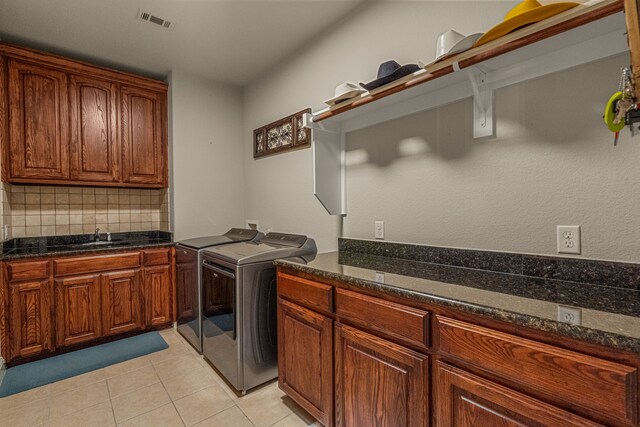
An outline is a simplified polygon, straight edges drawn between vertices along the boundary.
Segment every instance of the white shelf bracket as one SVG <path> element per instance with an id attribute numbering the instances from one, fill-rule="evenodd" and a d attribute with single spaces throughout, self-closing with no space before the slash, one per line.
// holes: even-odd
<path id="1" fill-rule="evenodd" d="M 474 118 L 473 122 L 474 138 L 483 138 L 495 136 L 495 132 L 493 112 L 494 95 L 493 90 L 488 88 L 486 83 L 487 79 L 486 73 L 476 66 L 473 66 L 466 69 L 473 92 L 474 104 Z"/>
<path id="2" fill-rule="evenodd" d="M 303 117 L 303 125 L 312 130 L 313 182 L 313 193 L 330 215 L 346 215 L 345 170 L 345 137 L 340 125 L 326 125 L 322 122 L 314 123 L 311 115 L 307 113 Z"/>

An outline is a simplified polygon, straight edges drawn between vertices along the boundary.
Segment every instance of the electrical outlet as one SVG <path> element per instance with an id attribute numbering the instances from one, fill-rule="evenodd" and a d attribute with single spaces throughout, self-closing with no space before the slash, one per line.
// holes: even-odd
<path id="1" fill-rule="evenodd" d="M 557 253 L 580 254 L 581 252 L 581 239 L 580 226 L 557 226 Z"/>
<path id="2" fill-rule="evenodd" d="M 575 325 L 581 325 L 581 309 L 579 308 L 570 307 L 566 306 L 558 305 L 558 321 Z"/>
<path id="3" fill-rule="evenodd" d="M 374 224 L 374 237 L 377 239 L 384 239 L 384 221 L 375 221 Z"/>
<path id="4" fill-rule="evenodd" d="M 383 272 L 377 272 L 376 270 L 375 275 L 375 281 L 379 283 L 385 283 L 385 273 Z"/>

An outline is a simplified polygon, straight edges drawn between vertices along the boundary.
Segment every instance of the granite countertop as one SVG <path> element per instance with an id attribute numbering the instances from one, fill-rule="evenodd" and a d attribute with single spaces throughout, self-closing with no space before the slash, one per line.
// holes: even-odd
<path id="1" fill-rule="evenodd" d="M 3 242 L 0 253 L 0 260 L 10 260 L 49 256 L 62 256 L 122 250 L 129 250 L 153 247 L 161 247 L 173 244 L 172 233 L 159 231 L 147 231 L 143 232 L 133 232 L 111 233 L 111 242 L 95 246 L 86 244 L 94 241 L 94 234 L 23 238 L 16 238 Z M 106 240 L 106 233 L 102 233 L 101 238 Z"/>
<path id="2" fill-rule="evenodd" d="M 299 259 L 277 260 L 276 265 L 338 281 L 362 288 L 443 306 L 534 329 L 555 333 L 588 342 L 636 353 L 640 353 L 640 289 L 625 285 L 618 287 L 593 284 L 477 269 L 368 253 L 343 251 L 319 254 L 311 261 Z M 559 304 L 581 308 L 582 320 L 581 325 L 577 326 L 557 321 L 557 312 Z M 563 258 L 554 258 L 553 262 L 557 264 Z"/>

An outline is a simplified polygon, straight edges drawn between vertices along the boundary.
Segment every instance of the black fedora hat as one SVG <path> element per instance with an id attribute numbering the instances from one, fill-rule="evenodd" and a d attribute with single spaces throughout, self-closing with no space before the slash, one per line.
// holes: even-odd
<path id="1" fill-rule="evenodd" d="M 377 78 L 369 83 L 360 83 L 360 86 L 368 90 L 374 89 L 393 81 L 418 71 L 421 68 L 416 64 L 407 64 L 402 66 L 394 60 L 390 60 L 380 64 L 378 69 Z"/>

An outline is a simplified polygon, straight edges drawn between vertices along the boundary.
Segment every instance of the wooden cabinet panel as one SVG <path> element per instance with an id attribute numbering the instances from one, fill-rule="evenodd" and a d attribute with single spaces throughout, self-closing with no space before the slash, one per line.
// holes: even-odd
<path id="1" fill-rule="evenodd" d="M 299 404 L 326 426 L 333 426 L 333 350 L 332 327 L 333 321 L 329 318 L 318 314 L 279 298 L 278 307 L 278 362 L 279 384 L 280 388 Z"/>
<path id="2" fill-rule="evenodd" d="M 172 321 L 172 294 L 170 268 L 169 265 L 145 268 L 145 290 L 144 294 L 145 300 L 146 325 L 150 326 L 166 324 Z"/>
<path id="3" fill-rule="evenodd" d="M 435 417 L 435 427 L 473 427 L 477 426 L 516 427 L 524 426 L 575 427 L 584 427 L 601 425 L 576 415 L 539 401 L 477 376 L 466 372 L 439 361 L 435 363 L 433 390 L 437 404 L 434 405 Z"/>
<path id="4" fill-rule="evenodd" d="M 142 252 L 143 256 L 143 262 L 144 266 L 166 265 L 171 263 L 171 250 L 168 248 L 164 248 L 162 249 L 146 250 Z"/>
<path id="5" fill-rule="evenodd" d="M 9 283 L 9 319 L 11 330 L 10 354 L 12 358 L 33 356 L 54 349 L 53 338 L 52 311 L 52 288 L 49 280 L 17 283 Z"/>
<path id="6" fill-rule="evenodd" d="M 9 151 L 9 174 L 11 178 L 69 179 L 68 125 L 68 86 L 66 73 L 29 63 L 10 60 L 8 75 L 9 118 L 10 122 Z"/>
<path id="7" fill-rule="evenodd" d="M 122 118 L 121 129 L 123 152 L 122 160 L 123 182 L 131 184 L 155 184 L 160 187 L 166 184 L 167 148 L 165 130 L 165 120 L 166 96 L 160 93 L 124 85 L 121 89 L 121 114 Z"/>
<path id="8" fill-rule="evenodd" d="M 336 425 L 345 427 L 374 426 L 428 426 L 428 391 L 429 387 L 428 368 L 428 358 L 421 354 L 345 325 L 335 324 L 335 357 Z"/>
<path id="9" fill-rule="evenodd" d="M 556 402 L 583 408 L 583 412 L 598 412 L 606 419 L 634 425 L 637 421 L 637 370 L 631 367 L 570 351 L 512 335 L 437 315 L 440 351 L 453 355 L 512 383 L 520 385 L 531 393 L 542 395 Z"/>
<path id="10" fill-rule="evenodd" d="M 106 273 L 101 275 L 102 305 L 102 322 L 104 335 L 111 335 L 141 329 L 143 325 L 142 318 L 141 287 L 140 274 L 140 269 Z"/>
<path id="11" fill-rule="evenodd" d="M 398 341 L 424 349 L 428 346 L 428 330 L 429 313 L 426 311 L 342 289 L 336 289 L 336 313 L 340 320 L 346 323 L 352 323 L 366 330 L 374 331 Z"/>
<path id="12" fill-rule="evenodd" d="M 197 266 L 193 263 L 186 263 L 176 264 L 176 298 L 177 312 L 176 314 L 177 320 L 190 320 L 194 318 L 196 312 L 197 302 L 196 286 L 197 280 L 196 276 L 197 272 Z"/>
<path id="13" fill-rule="evenodd" d="M 6 264 L 7 276 L 6 281 L 15 281 L 34 280 L 49 278 L 49 261 L 17 261 L 15 262 L 10 262 Z"/>
<path id="14" fill-rule="evenodd" d="M 90 274 L 98 272 L 122 269 L 128 269 L 140 267 L 140 252 L 131 252 L 129 253 L 120 253 L 104 255 L 97 255 L 73 257 L 57 259 L 53 261 L 54 267 L 54 275 L 57 277 L 69 275 L 73 275 Z"/>
<path id="15" fill-rule="evenodd" d="M 100 275 L 92 275 L 59 279 L 55 281 L 56 301 L 55 311 L 57 344 L 59 347 L 72 345 L 97 339 L 101 336 L 101 318 Z"/>
<path id="16" fill-rule="evenodd" d="M 324 313 L 331 313 L 333 310 L 333 287 L 328 285 L 297 277 L 280 273 L 278 276 L 278 292 L 280 296 L 296 303 Z"/>
<path id="17" fill-rule="evenodd" d="M 75 180 L 90 181 L 118 182 L 120 178 L 119 174 L 120 150 L 117 132 L 117 84 L 86 76 L 70 75 L 71 138 L 70 154 L 71 160 L 71 178 Z"/>

